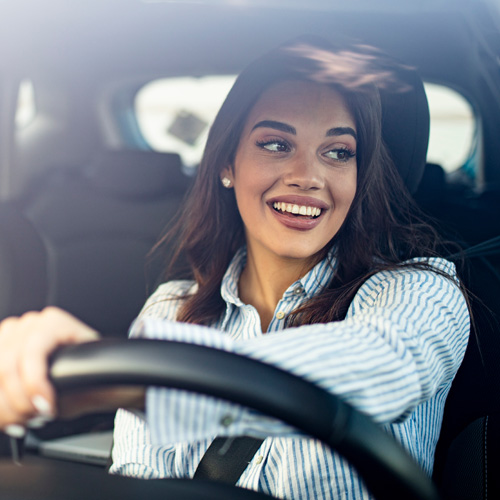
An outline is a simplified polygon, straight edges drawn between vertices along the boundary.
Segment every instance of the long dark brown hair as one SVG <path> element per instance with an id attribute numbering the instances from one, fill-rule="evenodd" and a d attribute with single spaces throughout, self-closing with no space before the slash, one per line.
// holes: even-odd
<path id="1" fill-rule="evenodd" d="M 382 107 L 378 87 L 384 77 L 388 82 L 393 76 L 387 72 L 368 72 L 367 65 L 372 63 L 373 57 L 360 52 L 335 49 L 323 41 L 296 42 L 271 51 L 249 66 L 240 74 L 213 123 L 195 182 L 173 226 L 160 243 L 178 242 L 169 270 L 175 269 L 179 260 L 186 258 L 198 289 L 186 297 L 176 319 L 187 323 L 212 324 L 226 308 L 219 290 L 226 270 L 235 253 L 245 242 L 243 224 L 238 212 L 233 190 L 223 188 L 220 181 L 220 172 L 224 167 L 233 165 L 241 134 L 251 109 L 266 90 L 279 82 L 287 80 L 315 81 L 332 87 L 343 96 L 355 120 L 358 138 L 357 155 L 357 191 L 350 210 L 343 225 L 324 251 L 324 256 L 333 245 L 336 264 L 333 278 L 329 286 L 288 317 L 288 324 L 306 324 L 342 320 L 355 293 L 369 277 L 380 270 L 393 268 L 414 257 L 436 256 L 439 252 L 440 239 L 436 231 L 422 219 L 392 161 L 382 138 Z M 430 267 L 423 263 L 415 265 L 426 268 Z"/>

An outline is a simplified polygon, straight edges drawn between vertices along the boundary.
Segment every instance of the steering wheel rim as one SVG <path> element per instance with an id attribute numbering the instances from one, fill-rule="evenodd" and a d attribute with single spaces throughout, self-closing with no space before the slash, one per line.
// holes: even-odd
<path id="1" fill-rule="evenodd" d="M 399 499 L 432 500 L 440 498 L 431 480 L 404 450 L 369 418 L 334 396 L 313 384 L 282 370 L 242 356 L 203 346 L 177 342 L 138 339 L 134 340 L 108 340 L 62 347 L 51 357 L 50 376 L 57 391 L 62 392 L 91 387 L 122 385 L 163 386 L 206 394 L 246 406 L 276 418 L 323 442 L 344 456 L 357 470 L 371 493 L 378 499 Z"/>

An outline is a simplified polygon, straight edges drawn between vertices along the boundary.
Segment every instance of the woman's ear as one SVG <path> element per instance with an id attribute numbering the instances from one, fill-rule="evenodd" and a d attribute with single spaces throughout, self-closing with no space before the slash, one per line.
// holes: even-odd
<path id="1" fill-rule="evenodd" d="M 233 173 L 232 168 L 228 166 L 229 167 L 225 167 L 220 173 L 220 176 L 221 182 L 224 187 L 229 189 L 233 187 Z"/>

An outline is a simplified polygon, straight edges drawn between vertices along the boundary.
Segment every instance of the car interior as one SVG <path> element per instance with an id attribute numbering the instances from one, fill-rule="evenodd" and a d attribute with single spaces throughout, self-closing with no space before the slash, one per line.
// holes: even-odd
<path id="1" fill-rule="evenodd" d="M 460 135 L 434 139 L 444 150 L 443 157 L 431 155 L 434 133 L 441 127 L 435 120 L 446 100 L 439 97 L 435 108 L 429 94 L 431 142 L 426 162 L 428 120 L 404 120 L 410 134 L 421 134 L 422 162 L 417 147 L 396 143 L 390 153 L 407 169 L 401 172 L 417 203 L 450 241 L 458 243 L 465 251 L 449 250 L 471 292 L 473 327 L 467 353 L 448 397 L 432 480 L 443 499 L 496 498 L 500 493 L 500 479 L 496 473 L 500 464 L 500 259 L 499 254 L 500 206 L 500 6 L 495 0 L 448 0 L 415 2 L 354 0 L 263 0 L 245 1 L 219 0 L 89 0 L 85 2 L 7 0 L 0 5 L 0 286 L 0 319 L 52 305 L 64 308 L 99 331 L 115 348 L 127 338 L 127 331 L 147 297 L 162 280 L 167 260 L 150 251 L 172 221 L 193 180 L 212 113 L 202 111 L 211 105 L 211 78 L 232 78 L 254 58 L 285 41 L 308 33 L 334 40 L 347 38 L 380 49 L 417 71 L 425 85 L 437 85 L 459 95 L 471 110 L 469 139 L 463 156 L 452 167 L 443 162 L 466 143 Z M 74 498 L 87 498 L 95 488 L 109 497 L 119 490 L 122 498 L 155 498 L 168 489 L 173 498 L 239 498 L 232 487 L 203 483 L 195 492 L 188 481 L 147 482 L 106 476 L 110 440 L 83 456 L 60 455 L 59 440 L 102 433 L 109 438 L 113 414 L 100 414 L 69 421 L 57 421 L 30 433 L 25 443 L 25 468 L 42 491 L 24 484 L 22 468 L 12 464 L 9 439 L 0 437 L 0 490 L 15 498 L 66 498 L 70 487 Z M 198 103 L 186 92 L 181 98 L 165 87 L 143 109 L 154 130 L 150 135 L 141 121 L 138 97 L 153 83 L 179 80 L 181 89 L 192 83 L 203 98 Z M 403 498 L 393 476 L 384 476 L 381 484 L 370 483 L 379 498 Z M 129 353 L 120 359 L 141 383 L 151 383 L 152 364 L 136 368 Z M 455 109 L 445 109 L 442 128 L 451 135 L 463 120 Z M 202 382 L 197 359 L 182 353 L 193 372 L 193 391 Z M 79 371 L 78 356 L 54 361 L 54 378 L 58 381 L 57 363 Z M 106 361 L 96 368 L 90 383 L 103 384 Z M 173 373 L 157 375 L 156 383 L 182 384 Z M 321 439 L 320 420 L 307 423 L 307 431 Z M 351 460 L 361 472 L 364 462 L 348 445 Z M 278 415 L 285 419 L 293 417 L 292 402 Z M 229 398 L 229 392 L 208 386 L 206 391 Z M 400 96 L 388 94 L 397 116 Z M 414 498 L 438 498 L 424 488 Z M 253 492 L 240 491 L 241 498 L 263 498 Z M 164 97 L 174 103 L 169 108 L 161 107 Z M 234 389 L 231 398 L 245 393 Z"/>

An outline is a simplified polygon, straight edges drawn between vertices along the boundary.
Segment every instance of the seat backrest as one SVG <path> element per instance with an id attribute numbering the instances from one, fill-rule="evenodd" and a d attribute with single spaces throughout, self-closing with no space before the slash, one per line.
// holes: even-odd
<path id="1" fill-rule="evenodd" d="M 180 157 L 176 154 L 158 153 L 142 151 L 104 151 L 99 154 L 91 164 L 79 169 L 56 170 L 22 202 L 23 211 L 45 238 L 49 254 L 49 303 L 64 308 L 107 336 L 125 336 L 132 320 L 138 313 L 148 294 L 145 273 L 146 256 L 166 224 L 172 219 L 190 183 L 190 178 L 183 172 Z"/>
<path id="2" fill-rule="evenodd" d="M 486 254 L 481 256 L 479 251 L 475 252 L 476 256 L 468 259 L 464 277 L 467 285 L 471 292 L 472 324 L 471 336 L 464 360 L 456 376 L 446 403 L 441 434 L 436 453 L 434 476 L 437 483 L 442 486 L 444 498 L 456 499 L 473 499 L 500 498 L 500 477 L 497 472 L 500 465 L 500 274 L 500 253 L 496 244 L 496 254 L 491 242 Z M 493 215 L 499 213 L 500 201 L 498 196 L 479 196 L 468 200 L 461 198 L 456 199 L 451 195 L 442 198 L 439 214 L 448 227 L 459 231 L 464 241 L 475 243 L 489 241 L 500 234 L 500 220 Z"/>
<path id="3" fill-rule="evenodd" d="M 445 189 L 445 171 L 441 165 L 431 163 L 427 163 L 423 172 L 422 178 L 414 195 L 414 197 L 420 207 L 425 211 L 431 213 L 439 213 L 440 207 L 444 199 Z"/>
<path id="4" fill-rule="evenodd" d="M 44 243 L 32 223 L 10 204 L 2 203 L 0 207 L 0 320 L 13 315 L 17 316 L 29 310 L 37 310 L 42 308 L 46 305 L 48 288 L 47 275 L 47 253 Z"/>
<path id="5" fill-rule="evenodd" d="M 500 319 L 499 310 L 491 310 L 488 303 L 472 298 L 472 307 L 474 326 L 464 360 L 456 377 L 446 403 L 442 430 L 436 453 L 434 476 L 436 481 L 442 488 L 445 500 L 500 498 L 500 477 L 498 473 L 500 462 Z M 491 294 L 496 297 L 500 297 L 500 284 L 489 272 L 489 267 L 480 261 L 472 263 L 474 274 L 474 283 L 483 287 L 481 297 Z"/>

